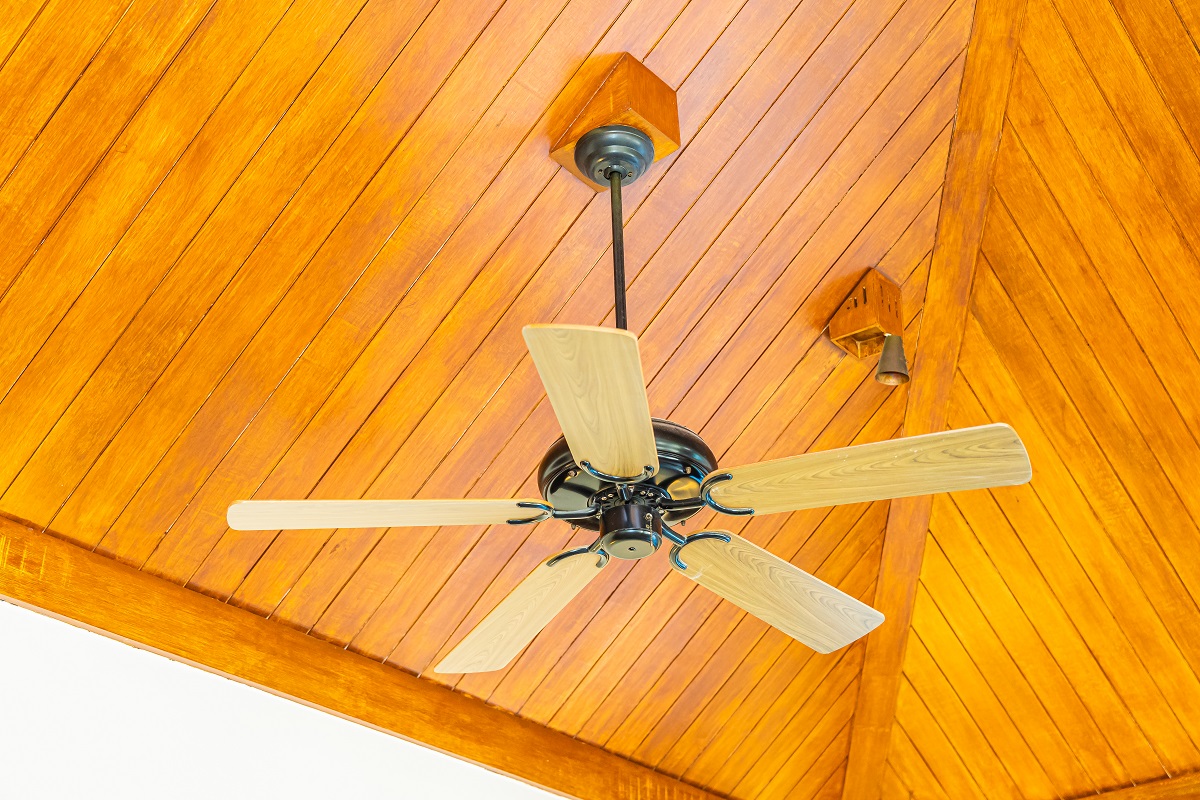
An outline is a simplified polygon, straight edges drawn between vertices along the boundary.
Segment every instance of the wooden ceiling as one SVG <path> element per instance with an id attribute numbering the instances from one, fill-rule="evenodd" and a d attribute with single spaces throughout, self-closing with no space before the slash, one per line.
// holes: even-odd
<path id="1" fill-rule="evenodd" d="M 884 784 L 884 797 L 1075 797 L 1200 768 L 1200 571 L 1197 560 L 1200 459 L 1195 378 L 1199 373 L 1200 311 L 1183 290 L 1200 276 L 1200 116 L 1200 63 L 1196 6 L 1163 2 L 1028 0 L 949 415 L 951 427 L 1004 419 L 1019 429 L 1035 468 L 1029 487 L 935 498 Z"/>
<path id="2" fill-rule="evenodd" d="M 1191 299 L 1200 221 L 1200 10 L 1187 0 L 1052 1 L 855 0 L 15 0 L 0 21 L 0 378 L 0 513 L 140 570 L 139 592 L 173 583 L 352 651 L 726 797 L 872 796 L 1069 798 L 1200 769 L 1200 711 L 1196 472 L 1200 315 Z M 909 592 L 912 622 L 893 616 L 891 662 L 860 643 L 824 657 L 670 573 L 664 559 L 614 563 L 505 671 L 449 677 L 428 669 L 546 555 L 589 538 L 560 522 L 493 528 L 237 533 L 223 524 L 228 503 L 250 497 L 499 497 L 537 494 L 533 470 L 559 432 L 519 333 L 527 322 L 613 324 L 607 202 L 548 158 L 576 76 L 615 52 L 630 52 L 677 90 L 683 145 L 625 193 L 630 326 L 639 335 L 652 412 L 699 430 L 726 465 L 889 438 L 912 428 L 914 399 L 872 381 L 873 364 L 846 357 L 823 334 L 826 322 L 869 265 L 901 283 L 918 385 L 946 319 L 963 319 L 961 357 L 941 358 L 950 426 L 1005 420 L 1020 430 L 1035 465 L 1030 487 L 937 497 L 914 533 L 928 536 L 919 583 L 896 575 L 881 554 L 900 516 L 887 502 L 720 522 L 869 603 L 884 580 Z M 951 145 L 979 151 L 977 239 L 948 233 L 972 214 L 955 186 L 941 203 Z M 922 329 L 925 283 L 943 280 L 935 243 L 962 242 L 962 301 L 940 300 Z M 970 38 L 973 73 L 1000 136 L 968 138 L 959 100 Z M 1011 77 L 990 75 L 978 34 L 1003 8 L 1019 37 L 998 35 Z M 867 734 L 859 689 L 891 664 L 894 690 Z M 382 726 L 379 710 L 326 702 L 297 690 L 294 695 Z M 228 672 L 195 653 L 114 629 L 115 633 Z M 520 771 L 467 747 L 464 756 Z M 54 611 L 104 629 L 81 611 Z"/>

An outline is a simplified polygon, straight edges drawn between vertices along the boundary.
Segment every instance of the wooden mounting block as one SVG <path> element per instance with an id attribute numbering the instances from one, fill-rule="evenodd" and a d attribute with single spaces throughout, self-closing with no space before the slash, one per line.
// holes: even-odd
<path id="1" fill-rule="evenodd" d="M 902 335 L 901 288 L 877 270 L 870 269 L 846 299 L 829 323 L 829 335 L 834 344 L 848 353 L 860 359 L 876 354 L 882 349 L 885 335 Z"/>
<path id="2" fill-rule="evenodd" d="M 654 145 L 655 162 L 675 151 L 680 145 L 680 137 L 676 94 L 674 90 L 629 53 L 622 53 L 587 66 L 564 92 L 566 117 L 570 121 L 551 146 L 551 157 L 598 192 L 607 188 L 585 177 L 576 166 L 574 159 L 575 144 L 587 132 L 606 125 L 626 125 L 639 129 L 650 137 Z"/>

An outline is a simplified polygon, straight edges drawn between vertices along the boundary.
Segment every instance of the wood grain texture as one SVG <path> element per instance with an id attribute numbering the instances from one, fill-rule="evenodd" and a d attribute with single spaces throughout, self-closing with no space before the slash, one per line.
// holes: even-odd
<path id="1" fill-rule="evenodd" d="M 992 193 L 957 371 L 950 388 L 949 425 L 1004 419 L 1020 430 L 1038 471 L 1028 487 L 935 500 L 905 674 L 917 698 L 898 710 L 896 726 L 910 733 L 910 747 L 892 747 L 888 765 L 915 796 L 1130 797 L 1194 796 L 1200 760 L 1195 723 L 1200 695 L 1200 660 L 1195 633 L 1200 622 L 1194 552 L 1199 537 L 1194 500 L 1195 423 L 1196 311 L 1177 294 L 1182 269 L 1194 273 L 1200 165 L 1194 146 L 1195 97 L 1179 76 L 1197 56 L 1182 4 L 1106 4 L 1029 0 L 992 183 Z M 990 741 L 927 733 L 962 725 L 960 702 Z M 1019 766 L 1023 744 L 1037 760 L 1050 785 L 1034 785 L 1034 765 Z"/>
<path id="2" fill-rule="evenodd" d="M 648 408 L 700 431 L 725 463 L 746 463 L 890 438 L 899 429 L 904 405 L 821 337 L 825 321 L 870 264 L 901 287 L 907 341 L 916 343 L 973 0 L 589 0 L 249 3 L 134 3 L 72 3 L 50 0 L 23 35 L 0 21 L 0 44 L 18 38 L 0 73 L 12 124 L 0 136 L 17 166 L 0 190 L 11 245 L 7 262 L 20 272 L 0 320 L 12 344 L 1 359 L 0 508 L 148 572 L 479 698 L 507 711 L 734 796 L 827 796 L 841 785 L 862 645 L 826 658 L 670 571 L 665 558 L 611 564 L 507 666 L 494 672 L 441 675 L 430 670 L 551 553 L 591 541 L 565 524 L 249 531 L 229 530 L 225 512 L 238 499 L 518 498 L 538 494 L 532 471 L 561 430 L 519 332 L 528 323 L 612 325 L 608 205 L 547 157 L 550 144 L 569 123 L 559 105 L 575 82 L 614 53 L 630 52 L 676 92 L 682 144 L 626 192 L 626 268 Z M 873 503 L 734 522 L 735 531 L 861 601 L 873 593 L 886 505 Z"/>
<path id="3" fill-rule="evenodd" d="M 594 469 L 604 474 L 621 477 L 638 477 L 648 467 L 658 470 L 658 458 L 636 336 L 626 331 L 585 326 L 531 325 L 523 329 L 524 338 L 576 463 L 589 462 Z"/>
<path id="4" fill-rule="evenodd" d="M 714 484 L 711 495 L 724 506 L 736 509 L 752 508 L 757 515 L 850 503 L 856 503 L 946 492 L 1015 485 L 1029 481 L 1032 467 L 1019 437 L 1011 427 L 1002 423 L 940 432 L 791 457 L 728 469 L 729 480 Z"/>
<path id="5" fill-rule="evenodd" d="M 682 574 L 725 599 L 821 653 L 829 653 L 844 647 L 869 633 L 883 621 L 883 615 L 844 593 L 739 536 L 725 531 L 716 531 L 730 537 L 729 543 L 719 539 L 703 539 L 688 544 L 678 552 L 685 569 L 672 565 Z"/>
<path id="6" fill-rule="evenodd" d="M 1191 773 L 1122 789 L 1118 789 L 1087 796 L 1106 800 L 1182 800 L 1200 795 L 1200 773 Z"/>
<path id="7" fill-rule="evenodd" d="M 947 401 L 959 352 L 975 268 L 986 219 L 992 173 L 999 143 L 1027 0 L 977 0 L 951 144 L 927 295 L 928 313 L 923 321 L 912 371 L 904 433 L 911 436 L 937 432 L 946 428 Z M 928 498 L 918 497 L 892 502 L 875 603 L 893 623 L 869 640 L 852 734 L 843 798 L 878 798 L 892 737 L 895 702 L 898 695 L 916 587 L 932 504 Z"/>
<path id="8" fill-rule="evenodd" d="M 435 671 L 444 674 L 484 672 L 500 669 L 506 666 L 598 575 L 607 561 L 605 557 L 585 552 L 556 560 L 557 555 L 542 563 L 524 580 L 436 665 Z"/>
<path id="9" fill-rule="evenodd" d="M 457 756 L 567 796 L 586 798 L 610 795 L 665 797 L 671 800 L 703 800 L 713 795 L 430 683 L 122 565 L 5 518 L 0 518 L 0 596 L 23 606 L 152 651 Z"/>
<path id="10" fill-rule="evenodd" d="M 273 500 L 241 501 L 232 505 L 226 514 L 230 529 L 243 531 L 291 529 L 367 528 L 381 527 L 504 524 L 508 521 L 540 517 L 542 513 L 537 507 L 542 501 L 535 499 L 513 500 L 461 499 L 438 500 Z M 522 502 L 532 505 L 522 507 Z"/>

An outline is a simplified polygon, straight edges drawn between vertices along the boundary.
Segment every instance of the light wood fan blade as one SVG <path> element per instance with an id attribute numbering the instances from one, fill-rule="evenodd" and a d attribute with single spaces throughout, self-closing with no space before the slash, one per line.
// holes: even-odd
<path id="1" fill-rule="evenodd" d="M 723 470 L 730 479 L 711 483 L 710 497 L 723 507 L 733 509 L 752 509 L 756 515 L 936 493 L 1027 483 L 1031 476 L 1031 467 L 1025 448 L 1014 430 L 1006 424 L 992 424 L 813 453 Z"/>
<path id="2" fill-rule="evenodd" d="M 573 325 L 531 325 L 524 328 L 524 337 L 573 456 L 580 465 L 586 460 L 595 469 L 607 475 L 632 478 L 641 475 L 646 467 L 658 468 L 658 458 L 636 337 L 625 330 Z"/>
<path id="3" fill-rule="evenodd" d="M 608 560 L 607 555 L 590 552 L 581 552 L 569 555 L 559 554 L 542 563 L 476 626 L 433 670 L 439 673 L 453 674 L 493 671 L 504 667 L 524 649 L 536 636 L 601 570 Z"/>
<path id="4" fill-rule="evenodd" d="M 685 565 L 684 570 L 671 563 L 677 571 L 765 622 L 821 653 L 833 652 L 864 636 L 884 621 L 883 614 L 737 535 L 720 531 L 731 538 L 728 543 L 718 539 L 702 539 L 690 542 L 679 550 L 679 558 Z"/>
<path id="5" fill-rule="evenodd" d="M 474 525 L 501 524 L 511 520 L 541 519 L 546 516 L 544 503 L 536 500 L 496 500 L 490 499 L 420 500 L 256 500 L 237 502 L 230 506 L 227 513 L 229 528 L 236 530 L 261 530 L 371 528 L 410 526 Z M 520 503 L 533 504 L 523 508 Z"/>

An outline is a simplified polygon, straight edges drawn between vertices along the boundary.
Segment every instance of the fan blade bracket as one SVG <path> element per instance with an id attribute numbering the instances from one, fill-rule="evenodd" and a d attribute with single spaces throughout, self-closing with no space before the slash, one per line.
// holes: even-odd
<path id="1" fill-rule="evenodd" d="M 731 535 L 715 531 L 703 531 L 684 538 L 682 542 L 673 545 L 669 554 L 669 559 L 672 566 L 681 572 L 686 574 L 689 567 L 680 559 L 680 553 L 685 546 L 697 540 L 712 539 L 720 540 L 728 545 L 731 541 Z"/>
<path id="2" fill-rule="evenodd" d="M 526 518 L 519 518 L 509 519 L 505 522 L 510 525 L 518 525 L 535 524 L 555 517 L 555 509 L 547 503 L 535 501 L 518 501 L 516 504 L 518 508 L 527 509 L 535 509 L 539 511 L 539 514 Z"/>
<path id="3" fill-rule="evenodd" d="M 711 475 L 706 478 L 701 486 L 700 495 L 701 500 L 712 509 L 723 514 L 733 516 L 749 516 L 755 513 L 754 508 L 733 508 L 725 506 L 713 499 L 711 494 L 714 487 L 723 482 L 732 480 L 733 476 L 728 472 L 723 472 L 715 475 Z"/>
<path id="4" fill-rule="evenodd" d="M 640 475 L 633 477 L 620 477 L 608 474 L 593 467 L 590 461 L 582 460 L 578 464 L 583 470 L 598 480 L 619 485 L 636 484 L 654 477 L 659 469 L 658 465 L 645 465 Z"/>
<path id="5" fill-rule="evenodd" d="M 594 542 L 590 547 L 569 550 L 547 559 L 519 584 L 432 669 L 440 674 L 456 674 L 493 671 L 507 666 L 590 582 L 608 564 L 608 554 L 598 550 Z M 597 556 L 594 562 L 588 555 Z"/>
<path id="6" fill-rule="evenodd" d="M 560 553 L 552 557 L 546 562 L 546 566 L 553 567 L 562 561 L 572 557 L 589 553 L 596 553 L 600 558 L 597 564 L 597 569 L 605 567 L 610 559 L 610 557 L 608 553 L 598 546 L 600 541 L 599 538 L 593 545 L 571 549 Z"/>

